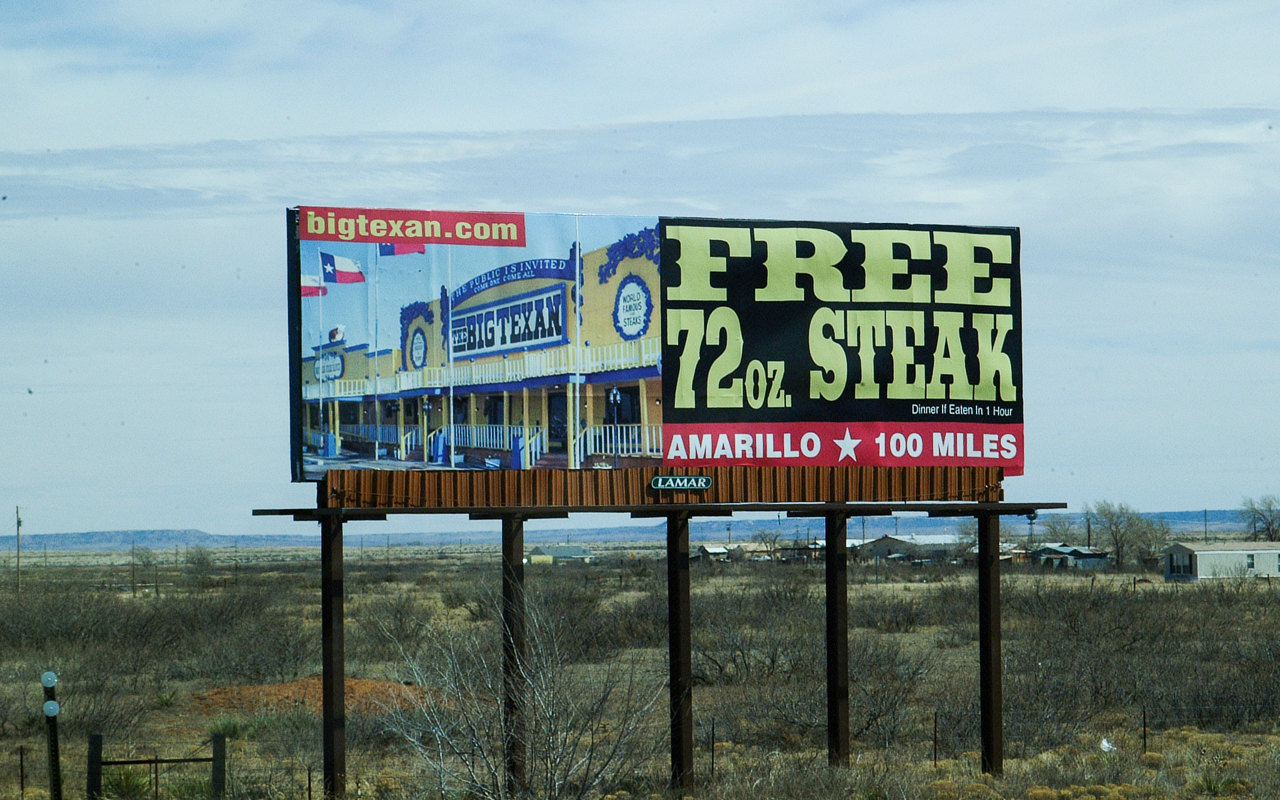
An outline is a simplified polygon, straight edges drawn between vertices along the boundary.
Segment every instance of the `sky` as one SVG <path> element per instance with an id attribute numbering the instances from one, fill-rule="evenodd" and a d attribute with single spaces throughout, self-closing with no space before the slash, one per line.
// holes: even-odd
<path id="1" fill-rule="evenodd" d="M 162 2 L 119 0 L 99 3 L 40 2 L 0 4 L 0 536 L 12 531 L 7 508 L 22 507 L 23 533 L 190 527 L 223 534 L 300 532 L 296 522 L 250 517 L 250 509 L 314 504 L 314 487 L 289 483 L 284 209 L 297 204 L 1018 226 L 1022 233 L 1027 474 L 1005 481 L 1009 501 L 1125 502 L 1146 511 L 1236 508 L 1243 498 L 1280 493 L 1280 226 L 1280 47 L 1280 7 L 1256 2 L 873 2 L 708 4 L 681 2 Z M 461 521 L 396 523 L 397 531 Z"/>

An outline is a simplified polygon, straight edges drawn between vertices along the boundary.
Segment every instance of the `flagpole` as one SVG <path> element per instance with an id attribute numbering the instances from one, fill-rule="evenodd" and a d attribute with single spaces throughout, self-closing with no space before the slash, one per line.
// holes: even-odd
<path id="1" fill-rule="evenodd" d="M 447 277 L 446 296 L 448 300 L 448 309 L 441 309 L 446 318 L 442 322 L 442 329 L 447 332 L 444 338 L 444 347 L 448 369 L 449 385 L 448 423 L 449 427 L 449 459 L 448 468 L 453 469 L 456 463 L 455 458 L 456 449 L 454 423 L 455 415 L 455 380 L 451 341 L 452 337 L 452 303 L 453 283 L 452 258 L 453 252 L 452 245 L 446 245 L 447 259 Z"/>
<path id="2" fill-rule="evenodd" d="M 324 319 L 323 315 L 324 299 L 327 295 L 327 288 L 325 284 L 323 267 L 321 265 L 318 276 L 321 293 L 318 299 L 319 309 L 318 313 L 317 344 L 313 361 L 313 376 L 315 372 L 315 364 L 319 362 L 323 347 Z M 324 392 L 324 386 L 327 381 L 317 378 L 319 386 L 318 396 L 319 416 L 321 440 L 321 453 L 327 452 L 328 446 L 329 425 L 327 423 Z M 319 252 L 317 247 L 317 259 L 319 259 Z"/>
<path id="3" fill-rule="evenodd" d="M 372 347 L 374 358 L 374 378 L 373 395 L 375 408 L 374 421 L 373 453 L 375 462 L 379 460 L 379 455 L 381 440 L 381 404 L 379 399 L 380 369 L 380 361 L 378 353 L 378 341 L 379 325 L 378 312 L 379 308 L 378 277 L 380 261 L 380 249 L 378 244 L 372 245 L 373 253 L 373 339 Z"/>

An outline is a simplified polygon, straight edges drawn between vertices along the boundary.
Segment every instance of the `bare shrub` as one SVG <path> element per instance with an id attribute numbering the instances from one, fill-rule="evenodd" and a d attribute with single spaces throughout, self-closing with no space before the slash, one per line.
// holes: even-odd
<path id="1" fill-rule="evenodd" d="M 559 626 L 562 620 L 551 617 L 530 601 L 527 632 L 528 654 L 520 668 L 526 686 L 526 743 L 528 751 L 528 796 L 547 798 L 579 798 L 601 793 L 613 783 L 640 772 L 661 743 L 662 724 L 652 710 L 663 694 L 663 681 L 644 665 L 630 660 L 617 660 L 587 668 L 573 668 L 569 655 L 580 646 Z M 404 663 L 406 688 L 402 702 L 390 711 L 395 728 L 419 759 L 435 790 L 445 796 L 506 798 L 502 709 L 502 666 L 498 632 L 488 625 L 457 629 L 432 624 L 421 657 Z"/>
<path id="2" fill-rule="evenodd" d="M 97 733 L 110 737 L 122 737 L 134 733 L 151 707 L 149 698 L 131 690 L 127 681 L 106 666 L 112 663 L 112 652 L 92 648 L 60 670 L 59 699 L 64 711 L 59 716 L 60 723 L 70 733 L 81 736 Z"/>
<path id="3" fill-rule="evenodd" d="M 295 680 L 311 671 L 311 667 L 319 660 L 319 639 L 316 631 L 277 611 L 257 619 L 244 621 L 235 629 L 209 642 L 200 651 L 201 674 L 221 680 L 240 683 L 285 682 Z"/>
<path id="4" fill-rule="evenodd" d="M 434 615 L 433 611 L 414 590 L 395 590 L 374 595 L 353 606 L 349 616 L 354 623 L 351 652 L 355 659 L 367 662 L 381 662 L 397 660 L 402 650 L 413 653 L 423 646 L 429 624 Z"/>
<path id="5" fill-rule="evenodd" d="M 878 592 L 865 592 L 850 600 L 849 615 L 851 624 L 857 627 L 876 630 L 887 633 L 912 633 L 921 623 L 924 614 L 921 603 L 913 598 L 891 596 Z"/>

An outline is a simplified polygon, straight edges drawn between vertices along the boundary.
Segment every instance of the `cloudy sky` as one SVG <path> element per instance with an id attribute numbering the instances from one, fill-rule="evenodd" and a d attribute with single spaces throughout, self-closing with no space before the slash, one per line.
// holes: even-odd
<path id="1" fill-rule="evenodd" d="M 1148 511 L 1235 507 L 1243 497 L 1280 492 L 1280 228 L 1280 53 L 1275 3 L 752 2 L 374 3 L 116 0 L 98 3 L 42 2 L 0 4 L 0 414 L 0 535 L 13 506 L 22 506 L 26 533 L 185 526 L 220 533 L 297 531 L 295 523 L 249 518 L 250 508 L 311 504 L 313 490 L 288 483 L 284 208 L 298 204 L 759 217 L 1020 226 L 1023 239 L 1028 474 L 1005 483 L 1010 500 L 1124 501 Z"/>

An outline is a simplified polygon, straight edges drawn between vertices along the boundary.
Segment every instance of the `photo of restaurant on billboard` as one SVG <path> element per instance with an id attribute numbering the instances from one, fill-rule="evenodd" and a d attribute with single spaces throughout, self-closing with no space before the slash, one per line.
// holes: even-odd
<path id="1" fill-rule="evenodd" d="M 586 215 L 301 207 L 289 213 L 292 437 L 294 480 L 318 480 L 330 469 L 590 469 L 689 466 L 999 466 L 1008 475 L 1022 474 L 1024 458 L 1018 229 L 1006 228 Z"/>

